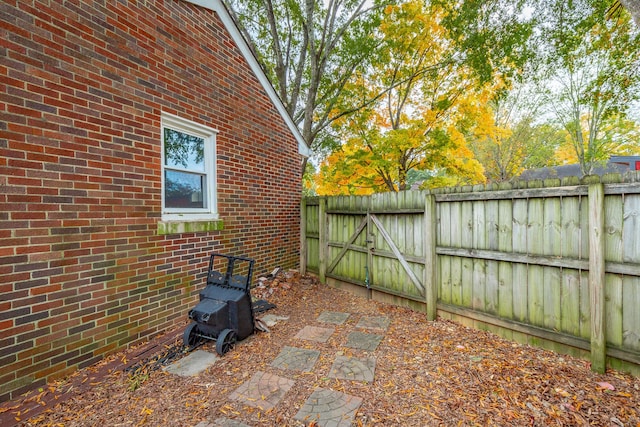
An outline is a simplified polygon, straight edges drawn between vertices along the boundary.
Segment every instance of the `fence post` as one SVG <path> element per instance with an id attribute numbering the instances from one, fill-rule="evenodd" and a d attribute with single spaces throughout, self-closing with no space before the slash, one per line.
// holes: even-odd
<path id="1" fill-rule="evenodd" d="M 601 373 L 605 373 L 606 363 L 605 311 L 605 298 L 604 285 L 605 281 L 604 236 L 604 187 L 602 183 L 594 183 L 589 185 L 588 192 L 589 218 L 589 285 L 591 324 L 591 370 Z"/>
<path id="2" fill-rule="evenodd" d="M 319 235 L 319 279 L 322 283 L 326 283 L 327 255 L 328 250 L 327 243 L 328 239 L 327 232 L 328 232 L 326 211 L 327 203 L 327 197 L 320 197 L 319 202 L 319 225 L 318 229 Z"/>
<path id="3" fill-rule="evenodd" d="M 307 266 L 307 255 L 306 232 L 306 224 L 307 220 L 306 209 L 306 198 L 302 196 L 301 200 L 300 211 L 300 252 L 299 271 L 301 275 L 305 275 Z"/>
<path id="4" fill-rule="evenodd" d="M 435 196 L 427 193 L 426 197 L 424 219 L 424 236 L 425 258 L 425 265 L 423 281 L 425 289 L 425 294 L 426 312 L 427 320 L 431 321 L 436 320 L 437 312 L 437 269 L 437 260 L 436 247 L 437 243 L 436 226 L 437 217 Z"/>

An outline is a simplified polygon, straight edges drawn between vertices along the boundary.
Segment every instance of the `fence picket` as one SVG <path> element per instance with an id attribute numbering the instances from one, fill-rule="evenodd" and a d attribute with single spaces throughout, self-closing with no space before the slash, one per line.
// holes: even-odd
<path id="1" fill-rule="evenodd" d="M 610 274 L 605 277 L 605 299 L 606 303 L 605 314 L 605 318 L 606 338 L 608 343 L 618 346 L 622 346 L 623 342 L 622 305 L 623 289 L 623 276 Z M 604 203 L 605 214 L 604 217 L 605 222 L 604 226 L 606 231 L 604 236 L 605 242 L 605 261 L 623 262 L 622 245 L 623 207 L 622 196 L 617 195 L 605 198 Z"/>
<path id="2" fill-rule="evenodd" d="M 527 291 L 528 301 L 528 321 L 535 326 L 544 326 L 544 268 L 538 265 L 528 265 L 528 287 Z M 544 199 L 540 198 L 534 198 L 528 200 L 527 225 L 527 253 L 530 255 L 544 255 L 544 243 L 542 238 L 543 226 L 543 211 Z"/>
<path id="3" fill-rule="evenodd" d="M 604 373 L 606 366 L 606 341 L 604 325 L 605 296 L 604 287 L 605 278 L 604 229 L 604 187 L 599 182 L 589 185 L 589 285 L 591 332 L 591 357 L 592 369 L 600 373 Z"/>
<path id="4" fill-rule="evenodd" d="M 623 300 L 625 304 L 623 308 L 623 347 L 628 348 L 640 352 L 640 308 L 640 275 L 636 274 L 635 276 L 624 276 L 623 281 Z M 638 266 L 640 263 L 640 193 L 624 196 L 622 241 L 623 251 L 623 261 Z M 624 309 L 630 302 L 635 309 Z"/>
<path id="5" fill-rule="evenodd" d="M 514 305 L 513 296 L 513 288 L 511 284 L 513 273 L 512 263 L 508 262 L 500 261 L 498 265 L 498 314 L 502 317 L 513 318 Z M 498 245 L 497 250 L 509 253 L 513 251 L 512 242 L 512 229 L 513 221 L 512 200 L 500 200 L 498 206 Z"/>
<path id="6" fill-rule="evenodd" d="M 562 270 L 556 267 L 543 267 L 544 280 L 543 284 L 544 306 L 544 326 L 549 329 L 556 330 L 560 330 L 561 326 L 561 280 Z M 543 240 L 543 248 L 545 256 L 557 257 L 561 256 L 562 252 L 561 230 L 562 226 L 561 207 L 561 198 L 545 198 L 543 212 L 544 223 Z"/>

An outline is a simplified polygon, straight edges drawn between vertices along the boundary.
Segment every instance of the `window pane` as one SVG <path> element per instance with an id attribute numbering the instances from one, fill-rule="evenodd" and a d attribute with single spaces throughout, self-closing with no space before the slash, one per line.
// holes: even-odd
<path id="1" fill-rule="evenodd" d="M 204 176 L 197 174 L 165 170 L 165 207 L 170 208 L 205 208 L 204 193 Z"/>
<path id="2" fill-rule="evenodd" d="M 172 167 L 180 167 L 186 169 L 197 171 L 204 171 L 204 139 L 171 129 L 165 128 L 164 137 L 165 165 Z"/>

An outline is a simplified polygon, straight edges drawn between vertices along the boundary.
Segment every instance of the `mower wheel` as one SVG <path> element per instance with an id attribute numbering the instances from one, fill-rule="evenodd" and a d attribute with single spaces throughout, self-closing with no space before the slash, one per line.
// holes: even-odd
<path id="1" fill-rule="evenodd" d="M 183 335 L 183 341 L 185 346 L 192 347 L 198 343 L 201 338 L 197 334 L 197 323 L 192 321 L 186 328 Z"/>
<path id="2" fill-rule="evenodd" d="M 216 349 L 217 353 L 221 356 L 225 354 L 233 348 L 237 340 L 237 335 L 235 331 L 231 329 L 223 329 L 220 333 L 217 339 L 216 345 Z"/>

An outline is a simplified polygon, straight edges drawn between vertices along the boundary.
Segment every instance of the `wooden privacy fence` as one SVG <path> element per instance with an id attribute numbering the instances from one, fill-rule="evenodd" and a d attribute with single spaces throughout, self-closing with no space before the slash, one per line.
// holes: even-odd
<path id="1" fill-rule="evenodd" d="M 307 198 L 302 203 L 301 269 L 316 272 L 322 281 L 341 286 L 356 285 L 368 289 L 368 295 L 426 310 L 428 320 L 434 320 L 439 315 L 476 327 L 491 330 L 512 339 L 590 358 L 593 370 L 602 372 L 607 365 L 640 374 L 640 173 L 624 177 L 612 176 L 524 182 L 486 186 L 450 188 L 437 191 L 415 191 L 358 196 Z"/>

